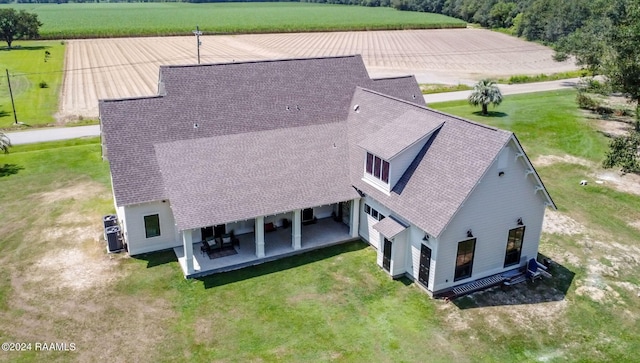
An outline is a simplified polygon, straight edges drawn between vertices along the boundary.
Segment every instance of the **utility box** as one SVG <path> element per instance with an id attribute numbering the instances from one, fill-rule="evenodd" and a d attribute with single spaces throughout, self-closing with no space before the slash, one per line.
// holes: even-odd
<path id="1" fill-rule="evenodd" d="M 105 227 L 105 232 L 107 243 L 107 250 L 109 253 L 118 252 L 124 249 L 124 248 L 120 234 L 120 226 L 111 226 L 106 228 Z"/>
<path id="2" fill-rule="evenodd" d="M 103 218 L 104 228 L 105 228 L 117 225 L 117 216 L 113 214 L 109 214 L 111 215 L 105 215 Z"/>

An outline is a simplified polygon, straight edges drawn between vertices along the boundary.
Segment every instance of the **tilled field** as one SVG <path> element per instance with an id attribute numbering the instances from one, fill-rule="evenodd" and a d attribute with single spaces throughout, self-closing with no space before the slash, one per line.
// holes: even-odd
<path id="1" fill-rule="evenodd" d="M 576 69 L 572 62 L 555 63 L 551 58 L 553 52 L 548 48 L 499 33 L 476 29 L 452 29 L 448 30 L 419 30 L 397 31 L 273 34 L 219 36 L 202 36 L 200 53 L 201 63 L 209 63 L 284 58 L 294 58 L 361 54 L 372 76 L 379 77 L 409 74 L 415 74 L 419 82 L 466 83 L 487 76 L 506 76 L 516 74 L 552 73 Z M 193 64 L 197 62 L 195 37 L 164 37 L 72 40 L 68 42 L 64 81 L 59 116 L 61 120 L 98 116 L 98 99 L 150 96 L 156 93 L 159 66 L 166 64 Z"/>

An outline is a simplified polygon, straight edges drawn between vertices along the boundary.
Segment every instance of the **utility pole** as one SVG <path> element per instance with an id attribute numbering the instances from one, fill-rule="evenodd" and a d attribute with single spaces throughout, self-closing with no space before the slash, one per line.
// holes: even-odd
<path id="1" fill-rule="evenodd" d="M 14 121 L 16 125 L 18 124 L 16 112 L 12 91 L 9 74 L 8 69 L 4 69 L 6 70 L 6 73 L 8 84 L 10 95 L 12 106 L 14 118 Z"/>
<path id="2" fill-rule="evenodd" d="M 196 26 L 196 30 L 193 31 L 194 35 L 196 36 L 197 44 L 197 54 L 198 64 L 200 64 L 200 47 L 201 43 L 199 39 L 200 35 L 202 35 L 202 32 L 200 31 L 198 26 Z"/>

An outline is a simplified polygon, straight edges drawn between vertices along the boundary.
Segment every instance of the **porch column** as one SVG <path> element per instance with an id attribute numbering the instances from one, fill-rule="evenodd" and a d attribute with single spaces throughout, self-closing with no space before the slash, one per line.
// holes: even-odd
<path id="1" fill-rule="evenodd" d="M 360 197 L 352 200 L 350 212 L 351 221 L 350 222 L 350 236 L 353 238 L 358 238 L 359 234 L 359 215 L 360 207 L 359 209 L 360 201 Z"/>
<path id="2" fill-rule="evenodd" d="M 255 218 L 255 237 L 256 255 L 259 259 L 265 257 L 264 238 L 264 216 L 260 216 Z"/>
<path id="3" fill-rule="evenodd" d="M 298 210 L 294 210 L 294 213 L 292 227 L 292 246 L 294 250 L 302 249 L 301 248 L 301 209 L 296 209 Z"/>
<path id="4" fill-rule="evenodd" d="M 182 231 L 182 235 L 184 252 L 186 269 L 187 274 L 191 274 L 195 272 L 194 268 L 193 255 L 193 249 L 192 232 L 191 228 L 186 230 Z"/>

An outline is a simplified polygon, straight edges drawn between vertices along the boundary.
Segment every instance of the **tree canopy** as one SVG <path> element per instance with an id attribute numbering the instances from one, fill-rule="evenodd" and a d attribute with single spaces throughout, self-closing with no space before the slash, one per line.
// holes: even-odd
<path id="1" fill-rule="evenodd" d="M 8 47 L 11 48 L 12 42 L 19 39 L 33 39 L 39 37 L 39 27 L 43 25 L 38 19 L 37 14 L 29 13 L 23 10 L 17 11 L 12 8 L 8 8 L 4 9 L 0 9 L 0 37 L 7 42 Z"/>
<path id="2" fill-rule="evenodd" d="M 488 115 L 488 105 L 491 104 L 495 106 L 499 105 L 502 101 L 502 95 L 500 90 L 497 86 L 494 81 L 487 79 L 483 79 L 473 86 L 474 88 L 468 99 L 469 103 L 474 106 L 482 105 L 482 115 Z"/>

